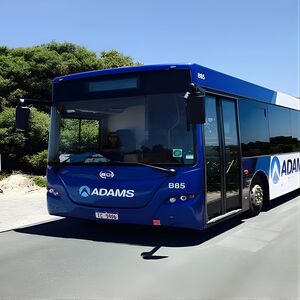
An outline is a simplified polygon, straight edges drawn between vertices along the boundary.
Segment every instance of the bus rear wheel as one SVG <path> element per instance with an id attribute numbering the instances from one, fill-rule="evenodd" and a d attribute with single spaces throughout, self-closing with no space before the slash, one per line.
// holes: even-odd
<path id="1" fill-rule="evenodd" d="M 251 184 L 249 194 L 249 211 L 248 213 L 250 217 L 255 216 L 259 214 L 262 208 L 266 194 L 265 188 L 262 181 L 259 177 L 255 177 L 257 178 L 254 178 Z"/>

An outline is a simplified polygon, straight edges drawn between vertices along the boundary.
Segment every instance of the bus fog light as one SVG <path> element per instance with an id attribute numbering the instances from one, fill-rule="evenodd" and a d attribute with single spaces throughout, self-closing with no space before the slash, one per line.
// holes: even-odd
<path id="1" fill-rule="evenodd" d="M 171 197 L 170 199 L 169 197 L 169 202 L 171 203 L 175 203 L 176 202 L 176 198 L 175 197 Z"/>
<path id="2" fill-rule="evenodd" d="M 48 187 L 47 189 L 49 194 L 51 194 L 56 197 L 60 196 L 59 195 L 59 194 L 54 188 L 50 188 Z"/>

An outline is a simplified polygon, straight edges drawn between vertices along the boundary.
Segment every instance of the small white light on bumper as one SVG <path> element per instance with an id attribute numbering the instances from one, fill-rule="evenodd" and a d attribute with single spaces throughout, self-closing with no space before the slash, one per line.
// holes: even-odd
<path id="1" fill-rule="evenodd" d="M 181 202 L 182 201 L 186 201 L 187 200 L 187 196 L 183 195 L 181 196 L 180 197 Z"/>
<path id="2" fill-rule="evenodd" d="M 174 203 L 176 202 L 176 198 L 175 197 L 171 197 L 170 199 L 169 197 L 169 202 L 173 204 Z"/>

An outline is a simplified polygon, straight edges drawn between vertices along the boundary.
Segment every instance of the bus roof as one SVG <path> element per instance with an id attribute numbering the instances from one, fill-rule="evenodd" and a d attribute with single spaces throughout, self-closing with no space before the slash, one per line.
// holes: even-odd
<path id="1" fill-rule="evenodd" d="M 186 63 L 184 64 L 167 64 L 147 65 L 124 67 L 100 70 L 97 70 L 86 72 L 67 75 L 55 78 L 53 81 L 54 84 L 59 82 L 82 78 L 86 78 L 90 77 L 108 75 L 156 70 L 181 69 L 191 69 L 193 83 L 196 82 L 203 87 L 212 90 L 241 97 L 248 98 L 274 104 L 299 110 L 300 108 L 300 99 L 278 92 L 260 86 L 222 73 L 202 66 L 197 64 Z"/>

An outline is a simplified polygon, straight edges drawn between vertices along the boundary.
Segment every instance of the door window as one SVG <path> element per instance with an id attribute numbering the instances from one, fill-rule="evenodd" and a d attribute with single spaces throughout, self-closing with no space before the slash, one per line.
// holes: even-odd
<path id="1" fill-rule="evenodd" d="M 207 95 L 205 104 L 206 116 L 206 121 L 204 125 L 204 138 L 205 148 L 206 170 L 206 203 L 207 219 L 209 220 L 230 211 L 241 207 L 240 194 L 241 179 L 240 168 L 240 149 L 238 135 L 238 131 L 236 115 L 236 105 L 233 100 L 217 98 Z"/>
<path id="2" fill-rule="evenodd" d="M 207 208 L 208 218 L 210 219 L 217 216 L 221 214 L 221 164 L 220 145 L 219 136 L 218 119 L 216 98 L 207 96 L 205 104 L 206 114 L 206 121 L 204 125 L 205 152 L 206 162 L 207 192 L 206 193 Z"/>

